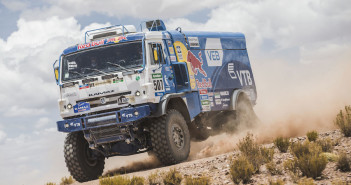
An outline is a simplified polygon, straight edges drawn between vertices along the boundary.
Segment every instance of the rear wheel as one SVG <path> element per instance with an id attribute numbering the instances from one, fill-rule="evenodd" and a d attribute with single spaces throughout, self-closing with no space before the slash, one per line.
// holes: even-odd
<path id="1" fill-rule="evenodd" d="M 188 158 L 190 150 L 190 134 L 185 120 L 181 113 L 174 109 L 167 110 L 167 114 L 155 119 L 151 124 L 150 129 L 151 140 L 153 149 L 153 152 L 161 162 L 165 165 L 170 165 L 178 163 L 184 161 Z"/>
<path id="2" fill-rule="evenodd" d="M 97 178 L 102 175 L 104 167 L 105 161 L 105 157 L 89 148 L 88 142 L 86 141 L 82 132 L 75 132 L 68 134 L 65 140 L 64 149 L 64 154 L 66 165 L 71 175 L 75 179 L 79 182 L 83 182 L 93 180 Z"/>

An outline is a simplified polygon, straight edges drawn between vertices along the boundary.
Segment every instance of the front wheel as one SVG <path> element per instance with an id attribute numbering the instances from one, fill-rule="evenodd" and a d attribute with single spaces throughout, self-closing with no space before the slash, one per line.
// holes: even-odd
<path id="1" fill-rule="evenodd" d="M 75 179 L 79 182 L 83 182 L 93 180 L 97 178 L 102 175 L 104 167 L 105 161 L 105 157 L 89 148 L 88 142 L 86 141 L 82 132 L 74 132 L 68 134 L 65 140 L 64 149 L 64 154 L 66 165 L 71 175 Z"/>
<path id="2" fill-rule="evenodd" d="M 188 158 L 190 150 L 190 134 L 185 120 L 181 113 L 174 109 L 167 110 L 167 114 L 155 119 L 151 124 L 150 127 L 151 143 L 152 141 L 153 152 L 161 162 L 165 165 L 170 165 L 178 163 L 184 161 Z"/>

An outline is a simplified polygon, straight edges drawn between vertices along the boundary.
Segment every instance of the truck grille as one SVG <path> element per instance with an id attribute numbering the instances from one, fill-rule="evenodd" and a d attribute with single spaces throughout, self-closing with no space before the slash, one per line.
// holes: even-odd
<path id="1" fill-rule="evenodd" d="M 106 105 L 115 104 L 119 104 L 118 99 L 122 96 L 131 94 L 131 91 L 127 91 L 129 92 L 126 92 L 114 94 L 109 95 L 100 97 L 96 97 L 92 98 L 84 99 L 77 101 L 77 104 L 81 102 L 86 102 L 90 104 L 90 108 L 93 108 Z"/>

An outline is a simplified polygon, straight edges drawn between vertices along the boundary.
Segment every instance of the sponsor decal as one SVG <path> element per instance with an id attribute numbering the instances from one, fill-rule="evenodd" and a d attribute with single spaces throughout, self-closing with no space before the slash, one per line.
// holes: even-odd
<path id="1" fill-rule="evenodd" d="M 234 70 L 234 63 L 228 63 L 228 72 L 231 78 L 233 79 L 237 79 L 237 76 Z"/>
<path id="2" fill-rule="evenodd" d="M 127 113 L 123 113 L 120 115 L 124 118 L 132 118 L 133 116 L 133 114 L 132 113 L 126 114 Z"/>
<path id="3" fill-rule="evenodd" d="M 122 40 L 126 40 L 128 39 L 124 36 L 121 36 L 117 37 L 111 38 L 106 41 L 106 43 L 112 43 L 110 42 L 116 43 L 120 42 Z"/>
<path id="4" fill-rule="evenodd" d="M 198 37 L 188 37 L 188 40 L 190 47 L 200 47 Z"/>
<path id="5" fill-rule="evenodd" d="M 103 45 L 105 40 L 103 38 L 102 40 L 96 41 L 90 42 L 92 43 L 81 44 L 77 46 L 77 48 L 78 50 L 87 48 L 92 47 Z"/>
<path id="6" fill-rule="evenodd" d="M 167 42 L 168 46 L 171 46 L 172 45 L 171 41 L 168 40 Z"/>
<path id="7" fill-rule="evenodd" d="M 206 44 L 205 48 L 207 63 L 208 66 L 222 66 L 223 54 L 222 46 L 221 43 L 220 38 L 207 38 L 206 40 Z"/>
<path id="8" fill-rule="evenodd" d="M 203 68 L 202 69 L 203 62 L 201 50 L 198 55 L 200 59 L 200 60 L 190 51 L 188 51 L 188 56 L 187 61 L 191 64 L 191 68 L 195 75 L 199 74 L 197 73 L 199 72 L 206 77 L 207 77 L 207 74 Z"/>
<path id="9" fill-rule="evenodd" d="M 128 103 L 129 99 L 128 98 L 124 96 L 120 96 L 117 100 L 117 102 L 119 105 L 126 104 Z"/>
<path id="10" fill-rule="evenodd" d="M 226 104 L 222 104 L 223 109 L 224 107 L 228 107 L 230 105 Z"/>
<path id="11" fill-rule="evenodd" d="M 228 63 L 228 73 L 232 80 L 233 79 L 239 79 L 241 86 L 246 85 L 250 85 L 254 84 L 252 82 L 251 74 L 249 70 L 236 70 L 235 72 L 234 63 Z"/>
<path id="12" fill-rule="evenodd" d="M 215 92 L 215 99 L 217 99 L 221 97 L 220 93 L 219 92 Z"/>
<path id="13" fill-rule="evenodd" d="M 76 123 L 72 122 L 68 124 L 71 126 L 69 127 L 80 127 L 81 124 L 80 123 Z"/>
<path id="14" fill-rule="evenodd" d="M 244 84 L 247 85 L 251 85 L 253 84 L 252 81 L 251 75 L 249 70 L 239 70 L 241 71 L 236 71 L 237 75 L 241 85 L 243 86 Z"/>
<path id="15" fill-rule="evenodd" d="M 183 55 L 182 54 L 181 47 L 180 46 L 176 46 L 176 50 L 178 57 L 179 60 L 183 60 Z"/>
<path id="16" fill-rule="evenodd" d="M 221 91 L 220 94 L 221 96 L 225 96 L 229 95 L 229 91 Z"/>
<path id="17" fill-rule="evenodd" d="M 208 93 L 207 89 L 200 89 L 199 92 L 201 94 L 207 94 Z"/>
<path id="18" fill-rule="evenodd" d="M 216 99 L 215 102 L 216 105 L 221 105 L 221 99 Z"/>
<path id="19" fill-rule="evenodd" d="M 156 91 L 155 96 L 163 96 L 164 94 L 164 92 L 157 92 Z"/>
<path id="20" fill-rule="evenodd" d="M 66 97 L 70 97 L 78 95 L 75 93 L 77 92 L 72 92 L 70 93 L 66 93 L 62 96 L 65 98 Z"/>
<path id="21" fill-rule="evenodd" d="M 204 77 L 201 82 L 196 79 L 196 82 L 199 89 L 206 88 L 212 88 L 212 85 L 211 80 L 209 77 L 207 81 Z"/>
<path id="22" fill-rule="evenodd" d="M 79 89 L 82 90 L 80 89 L 85 89 L 89 88 L 89 84 L 85 84 L 83 85 L 79 85 Z"/>
<path id="23" fill-rule="evenodd" d="M 176 61 L 176 57 L 173 55 L 171 56 L 170 57 L 171 62 L 172 61 Z"/>
<path id="24" fill-rule="evenodd" d="M 83 112 L 86 111 L 90 110 L 90 104 L 86 102 L 81 102 L 73 106 L 74 112 L 75 113 Z"/>
<path id="25" fill-rule="evenodd" d="M 202 108 L 203 111 L 211 111 L 211 109 L 210 105 L 203 105 Z"/>
<path id="26" fill-rule="evenodd" d="M 123 82 L 123 78 L 119 78 L 121 79 L 113 79 L 113 83 L 116 83 Z"/>
<path id="27" fill-rule="evenodd" d="M 94 96 L 106 94 L 112 93 L 115 91 L 113 90 L 110 90 L 106 91 L 100 92 L 89 94 L 89 96 Z"/>
<path id="28" fill-rule="evenodd" d="M 231 100 L 228 98 L 222 98 L 221 101 L 224 102 L 229 102 Z"/>
<path id="29" fill-rule="evenodd" d="M 162 74 L 160 73 L 156 73 L 152 74 L 152 79 L 162 78 Z"/>
<path id="30" fill-rule="evenodd" d="M 174 54 L 174 50 L 173 47 L 169 47 L 169 51 L 172 56 Z"/>
<path id="31" fill-rule="evenodd" d="M 200 99 L 204 100 L 207 99 L 208 99 L 208 95 L 200 95 Z"/>
<path id="32" fill-rule="evenodd" d="M 210 101 L 208 100 L 201 100 L 201 105 L 210 105 Z"/>

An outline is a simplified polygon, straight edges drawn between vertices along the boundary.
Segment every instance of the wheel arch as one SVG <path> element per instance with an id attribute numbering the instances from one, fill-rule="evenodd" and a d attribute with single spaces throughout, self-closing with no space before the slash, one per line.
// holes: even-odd
<path id="1" fill-rule="evenodd" d="M 230 110 L 237 110 L 239 99 L 244 98 L 242 99 L 248 100 L 251 104 L 252 106 L 252 102 L 248 95 L 246 94 L 244 90 L 240 89 L 234 89 L 233 94 L 232 92 L 231 99 Z"/>

